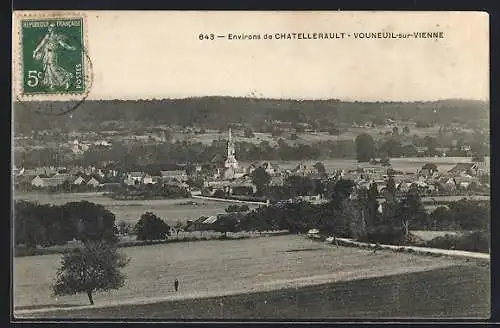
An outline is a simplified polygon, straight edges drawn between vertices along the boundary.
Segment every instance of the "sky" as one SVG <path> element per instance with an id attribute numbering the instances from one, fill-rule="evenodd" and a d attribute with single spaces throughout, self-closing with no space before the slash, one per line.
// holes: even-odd
<path id="1" fill-rule="evenodd" d="M 306 99 L 333 99 L 368 101 L 408 101 L 456 98 L 487 100 L 489 96 L 489 19 L 486 13 L 474 12 L 250 12 L 98 12 L 86 12 L 86 44 L 89 57 L 92 62 L 92 86 L 87 99 L 121 99 L 180 98 L 218 95 L 222 96 Z M 355 39 L 352 35 L 360 32 L 388 32 L 399 33 L 428 32 L 443 32 L 443 39 Z M 322 40 L 264 40 L 263 34 L 294 33 L 350 33 L 350 38 Z M 261 34 L 261 40 L 227 40 L 228 33 Z M 216 40 L 198 40 L 199 33 L 227 36 Z"/>

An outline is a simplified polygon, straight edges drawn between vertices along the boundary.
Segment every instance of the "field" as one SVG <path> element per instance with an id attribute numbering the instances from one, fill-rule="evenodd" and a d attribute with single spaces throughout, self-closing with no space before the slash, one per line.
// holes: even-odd
<path id="1" fill-rule="evenodd" d="M 371 135 L 374 139 L 378 139 L 384 135 L 388 131 L 392 132 L 392 128 L 379 126 L 374 128 L 360 127 L 349 127 L 347 131 L 339 135 L 331 135 L 326 132 L 311 132 L 297 133 L 298 139 L 294 141 L 287 140 L 287 137 L 274 137 L 269 133 L 254 132 L 254 138 L 245 138 L 242 133 L 233 133 L 232 137 L 237 142 L 247 142 L 257 144 L 263 141 L 267 141 L 272 145 L 276 145 L 278 139 L 282 138 L 290 143 L 312 144 L 314 142 L 327 141 L 350 140 L 354 141 L 357 136 L 363 133 Z M 206 144 L 211 144 L 213 140 L 223 139 L 227 139 L 228 135 L 227 131 L 220 133 L 217 131 L 212 130 L 202 134 L 194 134 L 174 133 L 173 136 L 176 140 L 189 140 L 195 142 L 200 142 Z M 414 127 L 410 127 L 411 135 L 417 135 L 422 138 L 428 135 L 431 136 L 438 136 L 439 128 L 438 126 L 430 128 L 418 128 Z M 399 129 L 402 130 L 404 126 L 400 126 Z"/>
<path id="2" fill-rule="evenodd" d="M 313 319 L 331 319 L 346 318 L 350 319 L 411 318 L 488 318 L 490 314 L 489 289 L 489 271 L 483 267 L 477 268 L 470 266 L 452 266 L 444 269 L 359 280 L 287 289 L 276 291 L 197 299 L 161 302 L 152 304 L 141 304 L 71 311 L 72 318 L 117 318 L 138 319 L 146 316 L 150 319 L 169 319 L 173 320 L 186 319 L 275 319 L 279 318 L 300 320 Z M 65 318 L 69 314 L 63 310 L 34 315 L 37 317 Z"/>
<path id="3" fill-rule="evenodd" d="M 459 292 L 471 291 L 468 285 L 488 278 L 487 268 L 479 269 L 478 264 L 467 263 L 462 259 L 438 258 L 382 251 L 376 254 L 364 249 L 337 247 L 309 240 L 301 236 L 280 236 L 232 241 L 213 241 L 134 247 L 122 249 L 132 259 L 125 271 L 128 278 L 126 284 L 122 289 L 106 293 L 97 293 L 94 298 L 96 306 L 136 304 L 148 305 L 153 313 L 136 311 L 136 316 L 157 317 L 173 315 L 157 310 L 158 306 L 144 304 L 153 302 L 263 292 L 286 288 L 299 288 L 307 286 L 412 273 L 463 265 L 465 271 L 472 270 L 460 284 L 468 286 Z M 14 258 L 14 304 L 17 310 L 53 307 L 64 307 L 87 305 L 86 295 L 67 296 L 56 298 L 51 296 L 50 286 L 54 279 L 60 257 L 55 255 Z M 407 315 L 408 308 L 400 310 L 394 307 L 400 302 L 406 306 L 413 301 L 409 295 L 414 279 L 421 285 L 428 281 L 401 276 L 391 289 L 386 283 L 368 288 L 360 288 L 357 292 L 346 290 L 341 293 L 345 302 L 356 302 L 356 293 L 369 292 L 371 298 L 392 297 L 387 302 L 392 304 L 389 313 Z M 456 303 L 453 284 L 449 289 L 447 275 L 437 274 L 429 284 L 434 283 L 443 288 L 432 302 L 441 302 L 441 307 Z M 177 312 L 176 316 L 218 317 L 220 312 L 209 314 L 202 309 L 198 314 L 185 309 L 184 314 Z M 474 289 L 475 297 L 486 301 L 489 297 L 489 285 Z M 316 302 L 316 306 L 324 312 L 328 306 L 336 307 L 335 299 L 326 305 L 313 299 L 306 302 Z M 180 282 L 180 291 L 174 294 L 172 281 L 177 277 Z M 120 307 L 115 316 L 126 316 L 133 313 Z M 390 291 L 384 291 L 381 295 L 373 294 L 372 287 Z M 351 314 L 344 312 L 345 316 L 358 315 L 358 310 L 353 309 Z M 368 316 L 371 307 L 367 305 L 364 310 Z M 298 312 L 295 314 L 303 316 L 308 313 Z M 435 316 L 442 310 L 436 308 Z M 252 305 L 253 296 L 248 300 Z M 483 311 L 475 314 L 483 316 Z M 425 303 L 430 300 L 418 300 Z M 273 313 L 263 314 L 269 317 Z M 423 289 L 417 292 L 424 293 Z"/>
<path id="4" fill-rule="evenodd" d="M 170 225 L 174 225 L 177 220 L 184 222 L 190 219 L 196 219 L 202 216 L 209 216 L 223 213 L 231 203 L 206 200 L 188 199 L 178 199 L 174 200 L 170 199 L 160 200 L 115 200 L 103 196 L 99 193 L 76 193 L 58 194 L 36 193 L 20 193 L 15 195 L 14 199 L 20 199 L 36 201 L 42 204 L 48 204 L 61 205 L 70 202 L 83 200 L 103 205 L 109 210 L 115 214 L 117 223 L 122 220 L 133 225 L 139 220 L 140 216 L 147 211 L 151 211 L 163 219 Z M 257 207 L 257 205 L 248 204 L 250 209 Z"/>

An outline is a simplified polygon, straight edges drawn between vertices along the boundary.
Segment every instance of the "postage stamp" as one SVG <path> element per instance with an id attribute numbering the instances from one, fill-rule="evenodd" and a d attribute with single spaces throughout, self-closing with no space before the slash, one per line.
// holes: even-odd
<path id="1" fill-rule="evenodd" d="M 79 106 L 88 96 L 92 83 L 92 62 L 88 54 L 86 24 L 86 17 L 84 13 L 57 12 L 14 12 L 13 29 L 13 93 L 16 101 L 46 101 L 51 102 L 36 106 L 37 113 L 60 115 L 72 110 Z M 53 103 L 53 101 L 71 101 L 71 104 Z"/>
<path id="2" fill-rule="evenodd" d="M 67 19 L 30 19 L 22 20 L 22 54 L 23 94 L 74 93 L 83 93 L 86 87 L 85 82 L 84 57 L 83 48 L 84 44 L 83 33 L 83 18 Z"/>

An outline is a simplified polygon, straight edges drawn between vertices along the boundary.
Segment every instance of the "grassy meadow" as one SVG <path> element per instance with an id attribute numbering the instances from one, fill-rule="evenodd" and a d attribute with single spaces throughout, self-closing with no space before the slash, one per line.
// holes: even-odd
<path id="1" fill-rule="evenodd" d="M 339 135 L 331 135 L 326 132 L 309 132 L 297 133 L 298 139 L 294 141 L 287 140 L 286 137 L 281 137 L 286 141 L 295 143 L 310 144 L 316 142 L 325 141 L 354 140 L 360 134 L 365 133 L 369 134 L 375 139 L 382 137 L 388 131 L 392 132 L 392 128 L 382 126 L 378 126 L 373 128 L 361 127 L 349 127 L 348 131 L 344 132 Z M 206 144 L 211 144 L 212 140 L 227 139 L 228 135 L 227 131 L 220 132 L 213 130 L 207 130 L 205 134 L 181 133 L 174 133 L 173 136 L 176 140 L 189 140 L 195 142 L 200 142 Z M 248 142 L 257 144 L 263 141 L 267 141 L 272 145 L 276 144 L 279 137 L 274 137 L 269 133 L 254 132 L 254 137 L 250 138 L 245 138 L 242 134 L 233 132 L 232 138 L 237 142 Z M 427 128 L 418 128 L 410 126 L 410 135 L 417 135 L 422 138 L 426 136 L 437 136 L 439 131 L 439 126 Z M 403 126 L 397 127 L 402 130 Z"/>
<path id="2" fill-rule="evenodd" d="M 269 292 L 263 292 L 196 299 L 169 301 L 147 304 L 136 304 L 71 311 L 54 311 L 34 314 L 34 317 L 66 318 L 71 313 L 71 318 L 115 318 L 140 319 L 146 317 L 150 319 L 169 319 L 173 320 L 186 319 L 294 319 L 298 320 L 317 319 L 335 319 L 342 318 L 349 319 L 412 318 L 478 318 L 485 319 L 490 316 L 489 286 L 489 271 L 485 267 L 463 266 L 452 266 L 424 272 L 400 274 L 396 275 L 294 288 L 290 288 Z"/>
<path id="3" fill-rule="evenodd" d="M 406 274 L 463 265 L 478 266 L 465 260 L 440 257 L 428 257 L 411 254 L 382 251 L 375 254 L 364 249 L 337 247 L 309 240 L 302 236 L 290 235 L 237 240 L 192 242 L 126 248 L 121 250 L 132 260 L 124 270 L 127 276 L 126 284 L 122 289 L 104 293 L 96 293 L 94 297 L 97 307 L 110 305 L 143 304 L 161 301 L 167 301 L 252 293 L 354 280 Z M 66 307 L 87 305 L 88 299 L 83 294 L 54 298 L 51 294 L 51 288 L 60 260 L 60 254 L 14 258 L 14 305 L 17 310 L 25 310 L 50 307 Z M 401 302 L 411 302 L 407 291 L 403 293 L 396 284 L 389 295 L 394 298 L 401 297 Z M 445 290 L 437 301 L 444 303 L 454 302 L 452 291 Z M 476 276 L 467 276 L 467 284 L 483 278 L 485 272 L 477 271 Z M 486 300 L 490 291 L 482 287 L 474 292 Z M 435 275 L 437 285 L 446 283 L 447 275 Z M 178 294 L 173 291 L 173 282 L 176 277 L 181 282 Z M 203 318 L 207 313 L 200 310 L 199 314 L 186 312 L 185 316 L 196 315 Z M 346 290 L 342 295 L 347 299 L 357 296 Z M 370 288 L 363 288 L 371 297 L 377 298 Z M 169 317 L 171 313 L 155 312 L 157 316 Z M 141 314 L 146 317 L 156 316 L 146 311 Z M 411 288 L 411 280 L 406 282 L 404 289 Z M 116 312 L 126 317 L 128 311 Z M 324 307 L 319 299 L 316 306 Z M 370 306 L 363 310 L 369 314 Z"/>

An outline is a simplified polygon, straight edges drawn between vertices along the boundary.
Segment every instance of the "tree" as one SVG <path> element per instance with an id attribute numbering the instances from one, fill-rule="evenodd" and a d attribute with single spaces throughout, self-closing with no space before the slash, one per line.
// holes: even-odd
<path id="1" fill-rule="evenodd" d="M 227 213 L 244 212 L 248 211 L 249 209 L 248 205 L 243 205 L 231 204 L 233 205 L 229 205 L 225 210 Z"/>
<path id="2" fill-rule="evenodd" d="M 352 193 L 354 189 L 355 184 L 352 180 L 346 179 L 338 179 L 333 186 L 333 188 L 332 193 L 330 197 L 335 203 L 339 205 L 341 202 L 349 198 Z"/>
<path id="3" fill-rule="evenodd" d="M 116 246 L 106 242 L 98 241 L 87 241 L 83 247 L 79 247 L 65 253 L 62 258 L 60 267 L 57 272 L 56 282 L 53 286 L 53 291 L 56 296 L 63 295 L 73 295 L 79 293 L 86 293 L 88 297 L 90 304 L 94 305 L 93 296 L 94 291 L 107 291 L 121 288 L 124 284 L 125 276 L 120 270 L 128 264 L 129 260 L 122 254 L 118 252 Z"/>
<path id="4" fill-rule="evenodd" d="M 226 197 L 226 193 L 225 191 L 221 189 L 217 189 L 214 193 L 213 196 L 216 198 L 224 198 Z"/>
<path id="5" fill-rule="evenodd" d="M 421 168 L 424 170 L 428 170 L 431 174 L 431 175 L 438 171 L 437 165 L 434 163 L 427 163 Z"/>
<path id="6" fill-rule="evenodd" d="M 408 144 L 401 147 L 401 152 L 403 156 L 408 157 L 413 157 L 417 156 L 418 152 L 416 146 L 412 144 Z"/>
<path id="7" fill-rule="evenodd" d="M 484 163 L 485 161 L 485 157 L 480 155 L 477 155 L 477 154 L 473 156 L 472 161 L 473 162 L 477 162 Z"/>
<path id="8" fill-rule="evenodd" d="M 292 175 L 286 178 L 285 184 L 289 189 L 291 195 L 296 196 L 306 196 L 310 194 L 314 189 L 314 184 L 311 178 L 304 176 L 300 176 Z"/>
<path id="9" fill-rule="evenodd" d="M 224 237 L 227 237 L 227 232 L 237 232 L 238 230 L 238 222 L 233 216 L 229 215 L 221 215 L 215 223 L 214 225 L 214 229 L 216 232 L 220 232 L 224 234 Z"/>
<path id="10" fill-rule="evenodd" d="M 176 239 L 180 239 L 179 238 L 178 236 L 180 232 L 184 230 L 184 226 L 182 222 L 179 219 L 174 226 L 174 230 L 176 234 Z"/>
<path id="11" fill-rule="evenodd" d="M 190 177 L 194 175 L 196 172 L 196 166 L 190 163 L 186 165 L 185 169 L 186 175 Z"/>
<path id="12" fill-rule="evenodd" d="M 428 136 L 427 136 L 425 137 L 424 138 L 424 144 L 427 148 L 430 155 L 434 155 L 436 153 L 436 149 L 439 145 L 437 138 Z"/>
<path id="13" fill-rule="evenodd" d="M 371 159 L 375 157 L 376 147 L 375 149 L 375 144 L 373 138 L 368 134 L 364 133 L 357 136 L 355 141 L 356 147 L 356 153 L 358 162 L 367 162 Z"/>
<path id="14" fill-rule="evenodd" d="M 256 186 L 257 190 L 257 194 L 260 196 L 264 195 L 265 190 L 269 184 L 271 180 L 271 178 L 264 168 L 260 167 L 257 167 L 252 173 L 252 181 L 255 186 Z"/>
<path id="15" fill-rule="evenodd" d="M 245 128 L 244 133 L 244 137 L 247 138 L 254 138 L 255 134 L 254 133 L 250 127 L 246 127 L 248 128 Z"/>
<path id="16" fill-rule="evenodd" d="M 124 221 L 120 221 L 118 225 L 118 229 L 119 233 L 123 235 L 128 235 L 126 234 L 130 233 L 131 227 L 132 226 L 128 223 Z"/>
<path id="17" fill-rule="evenodd" d="M 444 206 L 438 206 L 429 216 L 429 221 L 426 229 L 437 230 L 456 230 L 461 228 L 455 224 L 453 216 L 448 208 Z"/>
<path id="18" fill-rule="evenodd" d="M 14 235 L 15 241 L 15 245 L 24 244 L 28 248 L 36 248 L 37 244 L 39 244 L 42 238 L 41 234 L 42 232 L 42 223 L 37 216 L 37 209 L 39 205 L 35 203 L 26 201 L 16 201 L 14 208 L 14 223 L 15 231 Z"/>
<path id="19" fill-rule="evenodd" d="M 137 223 L 135 227 L 136 234 L 137 236 L 137 240 L 162 240 L 167 238 L 170 234 L 170 227 L 160 218 L 151 212 L 145 212 L 141 217 Z"/>
<path id="20" fill-rule="evenodd" d="M 401 226 L 403 230 L 403 234 L 406 236 L 409 234 L 410 222 L 414 220 L 418 220 L 422 222 L 426 220 L 426 213 L 423 206 L 420 196 L 416 190 L 410 190 L 406 195 L 404 199 L 397 205 L 396 213 L 396 217 L 399 217 L 401 221 Z"/>
<path id="21" fill-rule="evenodd" d="M 394 178 L 391 176 L 389 176 L 388 181 L 387 179 L 386 185 L 384 197 L 385 197 L 387 201 L 391 202 L 394 201 L 396 192 L 396 187 Z"/>
<path id="22" fill-rule="evenodd" d="M 402 151 L 402 146 L 400 141 L 393 138 L 391 138 L 382 144 L 382 145 L 379 150 L 379 154 L 382 158 L 384 154 L 385 155 L 389 157 L 398 157 L 401 155 Z"/>
<path id="23" fill-rule="evenodd" d="M 341 131 L 338 127 L 334 126 L 333 126 L 329 128 L 328 127 L 328 131 L 329 135 L 340 135 Z"/>
<path id="24" fill-rule="evenodd" d="M 62 206 L 61 210 L 62 212 L 61 217 L 65 218 L 66 221 L 74 222 L 73 225 L 78 227 L 77 238 L 82 241 L 93 240 L 117 241 L 116 233 L 118 232 L 115 223 L 115 215 L 102 205 L 86 201 L 81 201 L 79 202 L 70 202 Z"/>
<path id="25" fill-rule="evenodd" d="M 317 162 L 314 166 L 314 167 L 320 175 L 324 176 L 326 173 L 326 169 L 323 163 L 321 162 Z"/>

